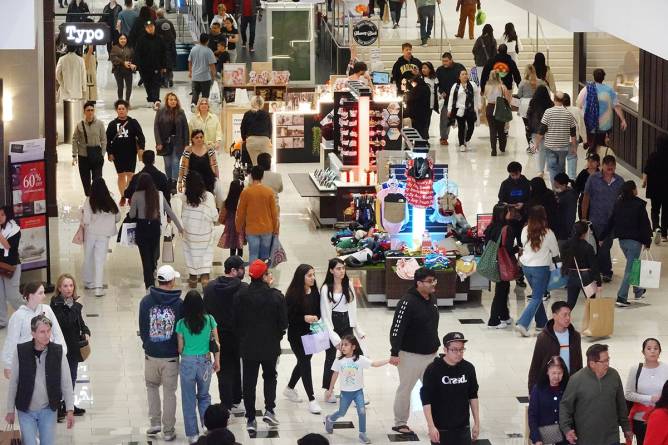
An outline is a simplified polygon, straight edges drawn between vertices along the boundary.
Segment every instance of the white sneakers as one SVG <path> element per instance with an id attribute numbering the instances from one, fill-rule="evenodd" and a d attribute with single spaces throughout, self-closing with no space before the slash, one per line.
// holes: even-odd
<path id="1" fill-rule="evenodd" d="M 311 401 L 310 400 L 308 408 L 310 413 L 315 414 L 320 414 L 321 412 L 321 408 L 317 401 L 315 399 Z"/>
<path id="2" fill-rule="evenodd" d="M 466 145 L 460 145 L 459 147 L 459 151 L 461 152 L 465 152 L 466 150 Z"/>
<path id="3" fill-rule="evenodd" d="M 288 387 L 286 387 L 283 392 L 283 395 L 289 400 L 293 402 L 298 403 L 302 401 L 302 400 L 296 390 Z"/>

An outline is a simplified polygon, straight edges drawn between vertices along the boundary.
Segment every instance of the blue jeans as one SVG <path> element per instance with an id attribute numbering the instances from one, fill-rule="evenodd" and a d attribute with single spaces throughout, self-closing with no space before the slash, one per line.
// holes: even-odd
<path id="1" fill-rule="evenodd" d="M 271 245 L 273 235 L 270 233 L 267 234 L 249 235 L 247 233 L 246 238 L 248 243 L 249 255 L 249 263 L 252 263 L 256 259 L 268 259 L 270 255 Z"/>
<path id="2" fill-rule="evenodd" d="M 532 297 L 527 306 L 519 318 L 517 323 L 528 329 L 532 319 L 535 318 L 537 328 L 543 328 L 547 322 L 547 318 L 543 304 L 543 296 L 546 291 L 550 276 L 550 270 L 549 266 L 522 266 L 524 274 L 531 287 L 532 293 Z"/>
<path id="3" fill-rule="evenodd" d="M 566 170 L 568 175 L 571 180 L 575 181 L 577 177 L 577 153 L 573 154 L 569 152 L 566 157 Z"/>
<path id="4" fill-rule="evenodd" d="M 202 423 L 204 425 L 204 415 L 211 402 L 211 398 L 209 392 L 212 370 L 212 364 L 207 355 L 196 355 L 194 356 L 182 356 L 180 363 L 180 378 L 182 406 L 186 436 L 197 436 L 199 432 L 196 411 L 196 406 Z"/>
<path id="5" fill-rule="evenodd" d="M 626 302 L 628 297 L 629 283 L 629 277 L 634 260 L 639 258 L 643 247 L 640 242 L 630 239 L 619 239 L 619 245 L 626 259 L 626 264 L 623 278 L 618 291 L 617 296 L 618 299 Z M 640 293 L 644 289 L 634 286 L 634 293 Z"/>
<path id="6" fill-rule="evenodd" d="M 348 409 L 353 401 L 355 401 L 359 422 L 359 429 L 360 433 L 366 433 L 366 420 L 365 403 L 363 389 L 360 389 L 356 391 L 340 391 L 340 405 L 338 411 L 329 416 L 330 420 L 335 421 L 346 414 Z"/>
<path id="7" fill-rule="evenodd" d="M 554 181 L 555 176 L 559 173 L 565 172 L 566 157 L 568 153 L 568 149 L 564 150 L 560 149 L 555 150 L 547 148 L 545 150 L 546 161 L 551 182 L 555 182 Z"/>
<path id="8" fill-rule="evenodd" d="M 55 445 L 57 413 L 48 407 L 37 411 L 25 411 L 16 410 L 20 427 L 21 433 L 22 444 L 27 445 L 37 445 L 37 438 L 39 435 L 40 445 Z"/>
<path id="9" fill-rule="evenodd" d="M 171 154 L 163 157 L 165 165 L 165 173 L 168 179 L 176 181 L 178 178 L 178 173 L 180 164 L 180 160 L 184 150 L 173 150 Z"/>
<path id="10" fill-rule="evenodd" d="M 536 158 L 536 166 L 538 174 L 542 175 L 545 169 L 546 163 L 546 150 L 544 144 L 544 138 L 543 138 L 537 148 Z M 536 135 L 535 133 L 531 135 L 535 144 Z"/>

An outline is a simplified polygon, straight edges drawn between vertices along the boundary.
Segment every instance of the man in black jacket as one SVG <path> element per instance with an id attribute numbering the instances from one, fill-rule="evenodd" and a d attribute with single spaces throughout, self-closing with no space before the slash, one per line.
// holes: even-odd
<path id="1" fill-rule="evenodd" d="M 392 71 L 392 80 L 397 85 L 397 94 L 402 94 L 402 80 L 407 78 L 410 76 L 415 76 L 420 74 L 421 61 L 418 59 L 412 56 L 412 45 L 407 42 L 402 44 L 402 56 L 398 58 L 398 59 L 393 66 Z"/>
<path id="2" fill-rule="evenodd" d="M 148 173 L 153 180 L 158 190 L 162 192 L 167 202 L 169 203 L 171 198 L 170 185 L 166 175 L 154 166 L 155 158 L 155 152 L 151 150 L 145 150 L 142 155 L 142 161 L 145 165 L 144 168 L 134 175 L 131 180 L 123 195 L 126 199 L 130 200 L 137 187 L 138 179 L 141 173 Z"/>
<path id="3" fill-rule="evenodd" d="M 234 414 L 244 412 L 240 405 L 242 398 L 241 375 L 241 364 L 239 338 L 235 330 L 236 320 L 234 306 L 238 298 L 238 292 L 247 290 L 248 285 L 242 282 L 245 272 L 245 264 L 240 256 L 231 256 L 224 262 L 224 275 L 208 283 L 204 290 L 204 303 L 206 311 L 213 316 L 216 321 L 220 343 L 221 368 L 217 374 L 219 391 L 221 403 Z"/>
<path id="4" fill-rule="evenodd" d="M 396 308 L 390 334 L 391 352 L 390 363 L 397 366 L 399 374 L 399 385 L 395 394 L 394 409 L 394 426 L 392 430 L 402 434 L 411 434 L 412 430 L 407 425 L 410 412 L 410 395 L 417 381 L 421 380 L 425 369 L 432 361 L 439 347 L 438 329 L 439 315 L 436 299 L 433 295 L 435 291 L 437 282 L 435 272 L 426 268 L 419 268 L 414 275 L 414 286 L 399 303 Z"/>
<path id="5" fill-rule="evenodd" d="M 511 92 L 513 88 L 513 80 L 518 86 L 521 81 L 521 75 L 516 64 L 507 53 L 507 46 L 504 44 L 499 45 L 497 55 L 488 62 L 483 69 L 480 79 L 480 84 L 481 94 L 484 93 L 485 85 L 489 77 L 490 71 L 495 70 L 499 72 L 499 76 L 506 87 Z"/>
<path id="6" fill-rule="evenodd" d="M 280 342 L 287 328 L 287 310 L 284 297 L 279 290 L 271 287 L 273 280 L 272 272 L 268 270 L 267 263 L 261 260 L 255 260 L 249 267 L 251 282 L 247 289 L 240 290 L 234 309 L 236 316 L 236 327 L 240 341 L 240 352 L 243 362 L 243 396 L 247 421 L 247 431 L 252 438 L 257 431 L 255 404 L 257 379 L 260 365 L 263 371 L 265 411 L 262 420 L 273 428 L 279 424 L 274 412 L 276 395 L 277 375 L 276 367 L 278 358 L 281 352 Z"/>
<path id="7" fill-rule="evenodd" d="M 444 100 L 443 105 L 440 111 L 440 145 L 448 145 L 448 140 L 450 129 L 447 106 L 448 102 L 448 97 L 453 85 L 458 82 L 461 71 L 466 69 L 462 64 L 454 62 L 451 52 L 445 52 L 442 56 L 442 65 L 436 69 L 436 74 L 438 81 L 438 90 L 440 97 Z"/>
<path id="8" fill-rule="evenodd" d="M 145 25 L 145 33 L 137 42 L 135 46 L 135 60 L 142 78 L 147 95 L 147 101 L 149 106 L 158 109 L 161 101 L 159 97 L 160 91 L 161 77 L 166 71 L 166 47 L 164 41 L 156 35 L 154 22 L 149 20 Z"/>

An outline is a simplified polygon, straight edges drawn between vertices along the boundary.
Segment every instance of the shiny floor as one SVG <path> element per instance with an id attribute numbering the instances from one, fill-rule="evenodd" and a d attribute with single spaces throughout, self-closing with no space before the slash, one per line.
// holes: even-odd
<path id="1" fill-rule="evenodd" d="M 81 299 L 92 334 L 92 356 L 80 366 L 76 394 L 76 404 L 89 410 L 85 416 L 77 418 L 73 430 L 58 425 L 58 443 L 89 444 L 164 443 L 159 439 L 148 439 L 143 432 L 148 425 L 146 395 L 143 377 L 143 355 L 137 331 L 138 304 L 144 295 L 138 251 L 111 244 L 106 271 L 107 295 L 98 299 L 86 291 Z M 480 384 L 481 438 L 496 444 L 523 444 L 525 407 L 516 397 L 526 396 L 526 378 L 534 340 L 519 337 L 510 331 L 488 330 L 484 324 L 461 324 L 460 319 L 487 319 L 492 295 L 485 291 L 481 306 L 441 310 L 439 335 L 453 330 L 462 331 L 468 339 L 466 358 L 476 366 Z M 489 156 L 489 142 L 486 126 L 476 128 L 470 152 L 459 153 L 454 145 L 439 147 L 437 138 L 431 138 L 437 149 L 437 161 L 448 163 L 451 180 L 457 183 L 465 212 L 470 221 L 475 221 L 475 214 L 489 211 L 496 200 L 499 183 L 506 177 L 505 168 L 508 161 L 517 160 L 523 164 L 528 178 L 537 173 L 533 159 L 526 155 L 521 120 L 512 121 L 508 152 L 495 158 Z M 281 196 L 281 238 L 289 261 L 279 266 L 275 275 L 277 288 L 285 290 L 297 265 L 305 262 L 314 266 L 319 280 L 323 280 L 327 260 L 335 254 L 328 241 L 333 231 L 316 229 L 307 214 L 305 200 L 299 197 L 287 174 L 317 169 L 316 164 L 278 164 L 286 188 Z M 641 341 L 649 335 L 668 340 L 668 304 L 663 291 L 649 290 L 645 301 L 617 311 L 614 337 L 605 340 L 611 347 L 612 366 L 618 368 L 624 379 L 630 366 L 639 362 Z M 51 250 L 54 280 L 63 271 L 81 277 L 82 249 L 70 243 L 77 226 L 78 209 L 84 199 L 77 171 L 69 162 L 71 151 L 69 144 L 58 146 L 60 160 L 57 169 L 60 216 L 51 220 Z M 278 372 L 277 416 L 281 422 L 277 437 L 250 439 L 245 432 L 243 418 L 236 418 L 230 427 L 240 443 L 287 445 L 308 432 L 324 432 L 322 416 L 335 410 L 334 406 L 322 403 L 324 415 L 310 415 L 305 402 L 296 405 L 280 395 L 296 362 L 291 352 L 281 356 Z M 367 409 L 368 433 L 373 443 L 389 443 L 393 421 L 392 404 L 398 380 L 397 371 L 391 366 L 367 371 L 366 390 L 371 402 Z M 368 335 L 368 350 L 375 359 L 389 356 L 388 336 L 393 313 L 384 306 L 360 301 L 359 318 Z M 108 62 L 100 58 L 98 79 L 100 99 L 97 116 L 106 122 L 113 118 L 112 103 L 115 98 L 115 86 Z M 133 95 L 131 115 L 140 121 L 147 137 L 147 147 L 154 147 L 152 126 L 154 112 L 143 107 L 144 90 L 138 87 Z M 425 423 L 415 388 L 410 423 L 423 443 L 428 442 Z M 615 243 L 615 279 L 604 287 L 605 295 L 615 294 L 624 263 L 619 249 Z M 357 444 L 356 430 L 338 429 L 329 438 L 332 444 Z M 180 73 L 174 88 L 183 103 L 189 103 L 189 88 L 184 75 Z M 515 318 L 524 306 L 524 294 L 511 292 L 511 312 Z M 321 354 L 313 358 L 313 376 L 317 387 L 325 358 Z M 224 182 L 230 180 L 232 161 L 223 154 L 221 171 Z M 186 444 L 179 402 L 176 444 Z M 112 164 L 105 164 L 104 177 L 114 190 L 116 177 Z M 652 247 L 653 256 L 660 260 L 668 257 L 668 246 Z M 177 243 L 176 267 L 184 274 L 185 268 Z M 575 308 L 574 323 L 579 327 L 583 307 L 582 303 Z M 222 262 L 228 253 L 217 248 L 214 261 Z M 431 135 L 437 136 L 438 116 L 433 117 Z M 618 172 L 626 179 L 638 179 L 621 167 Z M 215 378 L 211 386 L 213 401 L 218 401 Z M 357 425 L 356 415 L 351 409 L 346 419 Z M 0 394 L 6 394 L 6 380 L 0 379 Z M 553 292 L 553 300 L 566 298 L 563 292 Z M 258 407 L 261 407 L 262 393 L 258 387 Z M 214 275 L 222 273 L 222 267 L 215 266 Z M 5 332 L 0 330 L 0 341 L 4 341 Z M 298 385 L 298 390 L 304 399 L 303 388 Z M 285 339 L 283 349 L 290 349 Z"/>

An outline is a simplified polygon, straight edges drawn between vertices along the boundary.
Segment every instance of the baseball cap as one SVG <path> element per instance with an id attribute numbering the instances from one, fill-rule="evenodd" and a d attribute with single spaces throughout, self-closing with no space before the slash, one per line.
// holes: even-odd
<path id="1" fill-rule="evenodd" d="M 151 25 L 155 25 L 155 23 L 153 21 L 149 20 L 147 21 L 146 21 L 144 26 L 146 27 Z"/>
<path id="2" fill-rule="evenodd" d="M 268 270 L 268 266 L 267 262 L 259 259 L 257 259 L 251 263 L 249 267 L 249 273 L 250 277 L 254 279 L 258 279 L 262 277 L 266 272 Z"/>
<path id="3" fill-rule="evenodd" d="M 464 335 L 460 332 L 448 332 L 443 338 L 443 346 L 447 346 L 448 343 L 456 341 L 466 343 L 468 340 L 465 339 Z"/>
<path id="4" fill-rule="evenodd" d="M 173 266 L 167 265 L 162 265 L 157 271 L 157 280 L 160 282 L 170 282 L 176 278 L 180 278 L 180 273 L 174 270 Z"/>
<path id="5" fill-rule="evenodd" d="M 234 255 L 227 258 L 224 263 L 224 269 L 227 274 L 231 269 L 239 269 L 248 265 L 248 263 L 244 262 L 242 258 L 240 256 Z"/>

